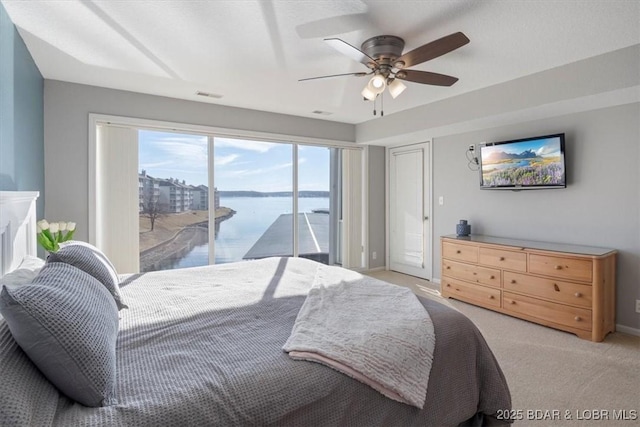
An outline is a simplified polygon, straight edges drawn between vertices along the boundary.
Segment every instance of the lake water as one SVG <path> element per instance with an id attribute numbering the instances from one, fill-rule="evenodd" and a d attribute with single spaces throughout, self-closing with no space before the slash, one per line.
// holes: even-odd
<path id="1" fill-rule="evenodd" d="M 536 159 L 522 159 L 520 160 L 515 160 L 508 162 L 499 163 L 493 164 L 488 165 L 489 168 L 494 169 L 505 169 L 516 168 L 527 167 L 531 165 L 532 161 L 538 160 Z"/>
<path id="2" fill-rule="evenodd" d="M 241 261 L 243 257 L 266 230 L 281 214 L 292 213 L 292 197 L 234 197 L 232 198 L 221 198 L 220 205 L 235 210 L 236 214 L 231 218 L 221 222 L 217 231 L 215 241 L 215 263 L 217 264 Z M 202 244 L 195 246 L 184 255 L 176 259 L 168 260 L 166 264 L 163 263 L 162 269 L 179 268 L 208 265 L 209 246 L 203 231 Z M 329 198 L 299 198 L 298 207 L 300 212 L 310 212 L 315 209 L 321 208 L 329 209 Z"/>

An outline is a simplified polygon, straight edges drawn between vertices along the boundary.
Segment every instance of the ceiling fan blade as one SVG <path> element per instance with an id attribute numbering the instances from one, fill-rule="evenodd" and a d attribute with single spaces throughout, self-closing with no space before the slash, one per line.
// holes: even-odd
<path id="1" fill-rule="evenodd" d="M 300 79 L 298 80 L 299 82 L 304 81 L 320 79 L 336 77 L 344 76 L 348 76 L 353 75 L 351 76 L 361 77 L 366 75 L 369 73 L 363 72 L 356 72 L 354 73 L 348 73 L 332 75 L 321 76 L 308 78 Z"/>
<path id="2" fill-rule="evenodd" d="M 402 68 L 407 68 L 427 61 L 436 58 L 461 47 L 470 42 L 470 40 L 461 32 L 457 32 L 421 46 L 399 57 L 395 62 L 397 63 L 401 61 L 405 63 Z"/>
<path id="3" fill-rule="evenodd" d="M 399 79 L 424 84 L 440 86 L 450 86 L 457 82 L 458 78 L 446 75 L 424 71 L 412 70 L 400 70 L 395 76 Z"/>
<path id="4" fill-rule="evenodd" d="M 357 48 L 342 40 L 338 38 L 328 38 L 323 40 L 328 43 L 332 47 L 341 53 L 355 60 L 355 61 L 363 63 L 365 65 L 369 66 L 369 64 L 376 64 L 375 59 L 371 57 Z"/>

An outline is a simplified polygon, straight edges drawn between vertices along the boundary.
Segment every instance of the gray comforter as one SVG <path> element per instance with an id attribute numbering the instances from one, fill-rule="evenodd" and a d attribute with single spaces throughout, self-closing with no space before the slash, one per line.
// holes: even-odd
<path id="1" fill-rule="evenodd" d="M 122 295 L 130 309 L 120 311 L 120 329 L 117 347 L 117 405 L 100 408 L 87 408 L 61 395 L 35 368 L 13 340 L 4 321 L 0 322 L 0 425 L 28 425 L 180 426 L 285 425 L 300 426 L 363 425 L 436 426 L 456 425 L 475 416 L 474 421 L 511 406 L 509 390 L 496 360 L 476 327 L 462 314 L 435 301 L 420 299 L 433 320 L 436 344 L 425 404 L 422 410 L 388 399 L 370 387 L 320 364 L 292 360 L 282 350 L 320 264 L 299 258 L 272 258 L 234 264 L 149 273 L 122 278 Z M 491 417 L 484 417 L 484 421 L 493 422 Z"/>

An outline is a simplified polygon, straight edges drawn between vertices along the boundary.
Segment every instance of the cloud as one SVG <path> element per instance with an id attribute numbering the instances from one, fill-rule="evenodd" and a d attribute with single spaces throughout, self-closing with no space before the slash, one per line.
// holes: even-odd
<path id="1" fill-rule="evenodd" d="M 227 171 L 224 175 L 227 177 L 234 177 L 253 176 L 258 175 L 265 174 L 279 170 L 290 168 L 292 167 L 292 162 L 289 162 L 265 168 L 249 169 L 243 169 L 239 170 Z"/>
<path id="2" fill-rule="evenodd" d="M 214 164 L 218 166 L 228 165 L 229 164 L 233 162 L 238 158 L 241 157 L 237 154 L 232 154 L 225 156 L 221 156 L 219 155 L 214 157 Z"/>
<path id="3" fill-rule="evenodd" d="M 537 151 L 536 149 L 536 155 L 543 157 L 548 156 L 558 156 L 560 153 L 559 148 L 560 147 L 549 144 L 550 145 L 545 145 L 541 146 Z"/>
<path id="4" fill-rule="evenodd" d="M 289 163 L 284 163 L 279 165 L 275 165 L 267 168 L 260 168 L 253 170 L 249 171 L 244 175 L 257 175 L 272 172 L 279 170 L 290 168 L 292 167 L 292 162 L 287 162 Z"/>
<path id="5" fill-rule="evenodd" d="M 142 169 L 159 168 L 163 166 L 169 165 L 173 162 L 169 161 L 160 161 L 162 162 L 148 163 L 140 163 L 140 168 Z"/>
<path id="6" fill-rule="evenodd" d="M 148 174 L 157 178 L 167 178 L 171 177 L 187 180 L 189 184 L 195 184 L 206 183 L 207 179 L 208 160 L 208 145 L 206 136 L 145 131 L 140 133 L 140 168 L 146 170 Z"/>
<path id="7" fill-rule="evenodd" d="M 228 138 L 214 137 L 214 146 L 217 147 L 233 148 L 257 152 L 261 153 L 265 153 L 278 144 L 266 142 L 251 140 L 234 139 Z"/>
<path id="8" fill-rule="evenodd" d="M 193 170 L 201 170 L 206 171 L 207 165 L 208 150 L 206 137 L 182 137 L 176 136 L 160 137 L 152 139 L 148 144 L 149 148 L 155 151 L 153 158 L 167 159 L 156 162 L 161 166 L 165 164 L 169 164 Z"/>

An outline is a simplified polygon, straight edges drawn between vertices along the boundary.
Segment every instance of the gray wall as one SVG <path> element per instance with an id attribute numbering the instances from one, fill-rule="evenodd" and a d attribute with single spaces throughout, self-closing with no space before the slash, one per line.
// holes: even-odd
<path id="1" fill-rule="evenodd" d="M 44 180 L 44 155 L 43 78 L 25 45 L 1 3 L 0 6 L 0 190 L 40 191 L 40 197 L 37 203 L 37 218 L 42 218 L 44 214 L 45 191 Z"/>
<path id="2" fill-rule="evenodd" d="M 355 138 L 355 126 L 347 124 L 209 104 L 56 81 L 46 80 L 44 85 L 46 177 L 48 188 L 46 196 L 46 214 L 52 218 L 64 218 L 78 223 L 76 238 L 85 241 L 88 237 L 88 124 L 90 113 L 104 114 L 244 130 L 353 142 Z"/>
<path id="3" fill-rule="evenodd" d="M 437 138 L 433 139 L 434 197 L 434 277 L 441 277 L 439 236 L 455 233 L 455 225 L 459 219 L 468 219 L 472 227 L 472 233 L 505 237 L 615 248 L 619 251 L 617 273 L 617 323 L 640 330 L 640 314 L 635 313 L 635 300 L 640 298 L 640 149 L 640 103 L 626 105 L 584 112 Z M 468 170 L 465 152 L 470 144 L 557 133 L 566 133 L 567 189 L 516 191 L 479 190 L 479 172 Z M 444 196 L 445 205 L 439 206 L 437 202 L 439 196 Z"/>

